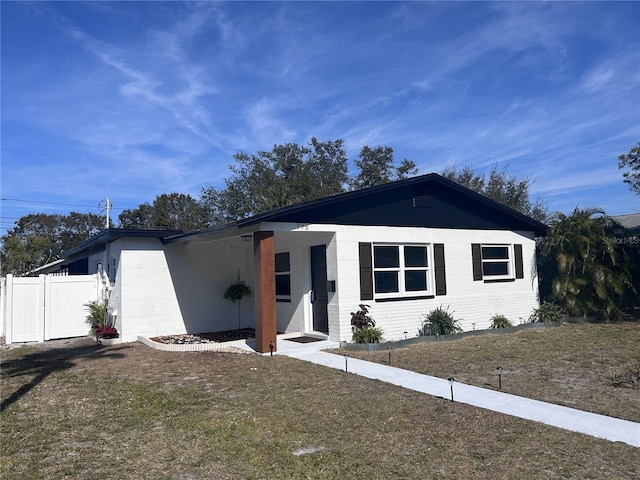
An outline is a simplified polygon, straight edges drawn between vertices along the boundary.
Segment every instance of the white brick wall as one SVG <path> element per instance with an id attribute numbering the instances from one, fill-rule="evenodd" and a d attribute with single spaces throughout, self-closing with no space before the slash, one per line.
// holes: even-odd
<path id="1" fill-rule="evenodd" d="M 120 334 L 123 342 L 135 341 L 139 335 L 152 336 L 185 332 L 185 330 L 162 243 L 156 239 L 121 239 L 111 245 L 111 254 L 119 253 L 119 262 L 116 280 L 116 288 L 111 297 L 120 304 L 118 320 Z"/>
<path id="2" fill-rule="evenodd" d="M 292 286 L 292 301 L 288 303 L 277 302 L 277 328 L 281 331 L 312 331 L 312 324 L 309 294 L 311 289 L 309 246 L 327 244 L 327 279 L 336 281 L 337 292 L 329 294 L 328 308 L 330 337 L 334 341 L 351 339 L 350 314 L 360 305 L 358 242 L 421 243 L 443 243 L 445 247 L 447 294 L 430 299 L 384 302 L 369 301 L 372 315 L 388 340 L 415 336 L 426 314 L 439 306 L 449 307 L 464 330 L 488 328 L 491 315 L 504 314 L 515 324 L 527 320 L 533 308 L 538 306 L 537 278 L 535 274 L 535 244 L 531 233 L 522 232 L 382 227 L 358 227 L 331 225 L 269 224 L 262 227 L 276 231 L 275 252 L 290 251 Z M 239 306 L 223 298 L 224 289 L 239 275 L 253 287 L 253 242 L 243 242 L 237 237 L 233 239 L 189 244 L 163 245 L 159 240 L 125 238 L 111 243 L 109 255 L 119 257 L 118 273 L 112 298 L 112 305 L 118 312 L 118 328 L 124 341 L 135 341 L 138 335 L 151 336 L 189 332 L 194 333 L 231 329 L 254 325 L 253 298 L 243 299 Z M 471 243 L 523 244 L 524 278 L 504 283 L 486 283 L 472 280 Z"/>
<path id="3" fill-rule="evenodd" d="M 535 243 L 531 234 L 524 232 L 433 229 L 381 227 L 352 227 L 336 226 L 336 246 L 338 262 L 338 281 L 340 293 L 338 312 L 340 323 L 339 332 L 331 331 L 332 340 L 351 340 L 350 313 L 359 307 L 360 299 L 358 242 L 421 243 L 443 243 L 445 247 L 447 294 L 430 299 L 389 302 L 364 301 L 371 306 L 371 314 L 384 333 L 385 339 L 392 340 L 404 338 L 404 331 L 408 337 L 416 336 L 425 315 L 431 310 L 440 306 L 449 307 L 464 330 L 489 328 L 491 315 L 504 314 L 515 324 L 527 320 L 532 310 L 538 306 L 538 290 L 535 272 Z M 471 251 L 471 243 L 523 244 L 524 278 L 504 283 L 485 283 L 481 281 L 473 281 Z"/>

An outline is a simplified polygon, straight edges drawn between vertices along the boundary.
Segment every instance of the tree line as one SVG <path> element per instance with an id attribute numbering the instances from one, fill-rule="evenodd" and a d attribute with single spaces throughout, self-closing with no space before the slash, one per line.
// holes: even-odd
<path id="1" fill-rule="evenodd" d="M 269 151 L 260 151 L 255 154 L 240 152 L 234 155 L 229 177 L 224 180 L 224 188 L 204 187 L 198 198 L 179 193 L 162 194 L 136 208 L 123 210 L 118 218 L 118 228 L 139 228 L 178 229 L 186 232 L 198 230 L 266 212 L 274 209 L 415 176 L 419 173 L 416 164 L 406 158 L 397 163 L 390 146 L 363 147 L 354 163 L 356 173 L 351 175 L 343 140 L 318 141 L 314 136 L 306 146 L 290 143 L 275 146 Z M 638 290 L 640 286 L 640 246 L 628 232 L 597 208 L 575 209 L 569 216 L 558 212 L 550 216 L 546 202 L 531 195 L 532 180 L 494 165 L 488 173 L 481 173 L 471 166 L 449 167 L 440 172 L 444 177 L 548 225 L 550 234 L 538 242 L 538 267 L 541 300 L 555 301 L 571 316 L 596 315 L 609 319 L 622 317 L 622 311 L 638 305 Z M 73 212 L 67 215 L 30 214 L 21 218 L 1 239 L 0 257 L 2 274 L 23 275 L 61 256 L 63 252 L 90 238 L 101 230 L 103 220 L 95 214 Z M 640 195 L 640 141 L 628 154 L 618 156 L 618 166 L 623 172 L 623 180 L 632 191 Z"/>
<path id="2" fill-rule="evenodd" d="M 414 162 L 404 159 L 396 166 L 392 147 L 363 147 L 358 158 L 354 163 L 359 173 L 349 176 L 349 164 L 343 140 L 321 142 L 314 137 L 306 146 L 293 143 L 275 145 L 271 151 L 260 151 L 256 154 L 238 153 L 233 156 L 234 163 L 229 166 L 231 174 L 224 182 L 226 187 L 218 189 L 212 186 L 202 188 L 199 200 L 187 195 L 173 193 L 158 196 L 151 205 L 146 202 L 135 209 L 125 210 L 119 215 L 119 225 L 124 228 L 177 228 L 187 231 L 193 231 L 259 214 L 282 207 L 358 189 L 369 187 L 417 175 L 418 170 Z"/>
<path id="3" fill-rule="evenodd" d="M 363 147 L 354 163 L 357 174 L 349 175 L 349 164 L 342 140 L 320 142 L 312 137 L 308 145 L 288 144 L 274 146 L 271 151 L 260 151 L 256 154 L 238 153 L 233 156 L 234 163 L 229 166 L 231 175 L 225 179 L 225 188 L 206 187 L 202 189 L 199 199 L 176 193 L 159 195 L 152 204 L 145 203 L 134 209 L 124 210 L 119 216 L 119 225 L 124 228 L 177 228 L 186 231 L 193 231 L 219 224 L 237 220 L 298 203 L 383 184 L 417 175 L 419 170 L 414 162 L 405 158 L 398 164 L 394 158 L 393 149 L 387 146 Z M 462 185 L 543 222 L 547 219 L 547 206 L 538 198 L 531 202 L 529 192 L 532 182 L 530 178 L 521 178 L 509 172 L 507 167 L 500 169 L 495 165 L 488 174 L 481 174 L 470 166 L 445 168 L 442 175 Z"/>

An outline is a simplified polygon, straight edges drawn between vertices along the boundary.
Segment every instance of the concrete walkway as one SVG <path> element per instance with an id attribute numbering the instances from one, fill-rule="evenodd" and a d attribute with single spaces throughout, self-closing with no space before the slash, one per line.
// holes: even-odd
<path id="1" fill-rule="evenodd" d="M 492 390 L 455 382 L 453 388 L 455 401 L 572 431 L 612 441 L 622 442 L 640 448 L 640 423 L 615 418 L 530 399 Z M 344 371 L 346 366 L 348 372 L 368 378 L 378 380 L 412 390 L 447 399 L 451 398 L 450 384 L 447 380 L 417 373 L 385 365 L 323 352 L 321 350 L 340 347 L 336 342 L 322 341 L 306 344 L 302 344 L 286 340 L 279 340 L 277 354 L 284 355 L 331 368 Z"/>

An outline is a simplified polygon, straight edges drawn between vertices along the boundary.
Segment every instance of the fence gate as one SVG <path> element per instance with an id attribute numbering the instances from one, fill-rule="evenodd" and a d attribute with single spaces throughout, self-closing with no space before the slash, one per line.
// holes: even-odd
<path id="1" fill-rule="evenodd" d="M 53 339 L 83 336 L 87 335 L 89 328 L 85 320 L 87 313 L 85 304 L 100 297 L 101 283 L 96 275 L 63 276 L 43 275 L 37 277 L 16 277 L 8 275 L 3 287 L 2 312 L 6 344 L 19 342 L 42 341 Z"/>

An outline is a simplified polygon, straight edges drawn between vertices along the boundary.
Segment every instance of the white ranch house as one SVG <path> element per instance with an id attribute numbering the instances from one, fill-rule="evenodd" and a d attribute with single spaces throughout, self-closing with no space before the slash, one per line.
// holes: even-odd
<path id="1" fill-rule="evenodd" d="M 440 306 L 448 306 L 465 330 L 489 328 L 491 315 L 503 314 L 516 324 L 524 322 L 539 304 L 535 256 L 535 238 L 547 234 L 545 225 L 460 186 L 434 173 L 288 207 L 194 233 L 159 230 L 108 229 L 65 254 L 65 264 L 70 274 L 92 274 L 101 269 L 108 273 L 113 287 L 109 302 L 122 342 L 136 341 L 139 336 L 150 337 L 173 334 L 214 332 L 249 327 L 256 328 L 256 350 L 267 353 L 270 343 L 277 349 L 277 332 L 322 333 L 334 341 L 351 341 L 351 315 L 362 302 L 371 306 L 371 313 L 387 340 L 416 336 L 427 312 Z M 235 304 L 222 298 L 227 286 L 239 276 L 251 286 L 254 295 Z"/>

